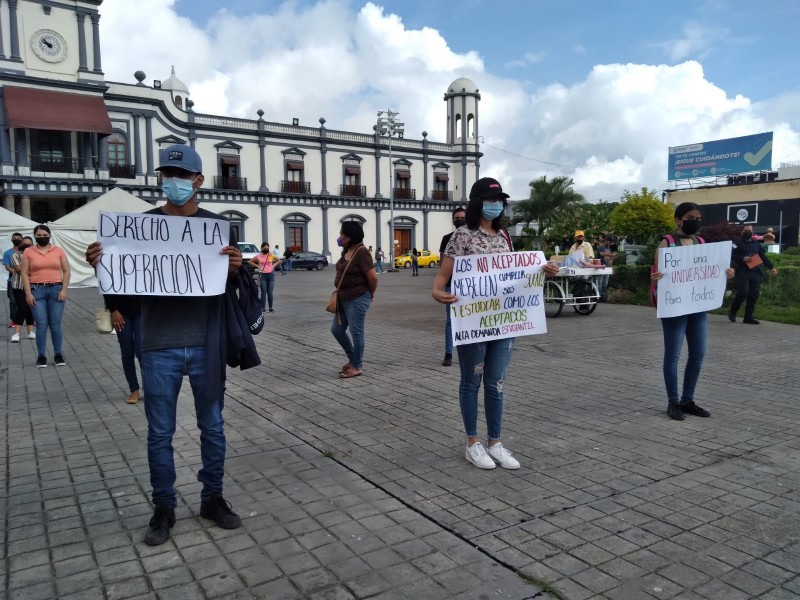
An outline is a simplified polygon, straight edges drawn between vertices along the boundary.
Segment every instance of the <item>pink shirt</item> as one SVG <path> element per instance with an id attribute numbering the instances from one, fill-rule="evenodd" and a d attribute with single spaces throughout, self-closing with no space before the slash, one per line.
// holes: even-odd
<path id="1" fill-rule="evenodd" d="M 276 260 L 275 255 L 271 253 L 265 254 L 261 253 L 254 257 L 258 264 L 258 271 L 262 273 L 272 273 L 274 269 L 273 261 Z"/>
<path id="2" fill-rule="evenodd" d="M 29 265 L 29 280 L 31 284 L 52 283 L 63 282 L 63 276 L 61 262 L 62 257 L 66 260 L 65 252 L 60 248 L 49 245 L 50 250 L 45 254 L 41 253 L 33 247 L 29 248 L 24 252 L 23 257 L 27 258 Z"/>

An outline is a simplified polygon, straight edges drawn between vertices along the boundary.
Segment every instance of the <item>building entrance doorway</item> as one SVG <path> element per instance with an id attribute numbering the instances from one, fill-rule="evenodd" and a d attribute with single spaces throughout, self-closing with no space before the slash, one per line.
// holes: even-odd
<path id="1" fill-rule="evenodd" d="M 399 256 L 404 252 L 411 250 L 411 229 L 404 229 L 394 228 L 395 252 L 395 257 Z"/>

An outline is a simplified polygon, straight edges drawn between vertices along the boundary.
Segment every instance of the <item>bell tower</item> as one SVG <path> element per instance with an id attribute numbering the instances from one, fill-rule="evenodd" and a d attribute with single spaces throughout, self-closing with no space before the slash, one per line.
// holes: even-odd
<path id="1" fill-rule="evenodd" d="M 454 200 L 460 196 L 461 202 L 466 202 L 468 190 L 467 183 L 476 181 L 479 176 L 479 159 L 481 155 L 479 150 L 478 105 L 480 98 L 479 91 L 475 83 L 468 79 L 462 77 L 452 82 L 444 96 L 447 107 L 447 143 L 451 145 L 454 153 L 461 158 L 459 166 L 456 170 Z"/>

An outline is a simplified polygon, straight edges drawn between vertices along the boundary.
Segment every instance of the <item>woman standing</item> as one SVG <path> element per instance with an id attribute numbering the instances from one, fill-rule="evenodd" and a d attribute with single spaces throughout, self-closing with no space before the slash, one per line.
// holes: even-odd
<path id="1" fill-rule="evenodd" d="M 694 403 L 694 392 L 701 370 L 706 348 L 707 334 L 707 312 L 699 312 L 661 319 L 664 338 L 663 376 L 667 393 L 668 405 L 667 413 L 670 418 L 676 420 L 684 420 L 686 414 L 702 417 L 709 417 L 711 413 Z M 675 210 L 674 216 L 676 231 L 672 234 L 673 244 L 665 236 L 657 248 L 664 248 L 673 245 L 690 245 L 701 243 L 696 235 L 701 225 L 701 215 L 698 205 L 687 202 L 679 205 Z M 684 374 L 682 394 L 678 394 L 678 364 L 684 337 L 687 341 L 688 357 Z M 656 282 L 663 278 L 663 273 L 657 271 L 658 255 L 657 250 L 655 263 L 651 272 L 651 279 Z M 733 277 L 735 271 L 729 267 L 726 271 L 728 279 Z"/>
<path id="2" fill-rule="evenodd" d="M 276 264 L 280 263 L 280 259 L 271 253 L 268 242 L 264 242 L 261 246 L 261 254 L 255 256 L 247 262 L 256 268 L 259 274 L 259 278 L 261 294 L 261 307 L 263 313 L 268 302 L 269 313 L 275 312 L 273 308 L 274 272 L 274 268 Z"/>
<path id="3" fill-rule="evenodd" d="M 140 398 L 140 388 L 136 370 L 136 361 L 137 359 L 141 370 L 142 351 L 141 300 L 140 296 L 126 295 L 104 295 L 106 308 L 111 312 L 111 319 L 120 347 L 123 370 L 130 392 L 127 400 L 127 404 L 137 404 Z"/>
<path id="4" fill-rule="evenodd" d="M 57 367 L 66 365 L 62 350 L 62 320 L 71 272 L 67 258 L 63 250 L 50 244 L 50 229 L 45 225 L 37 225 L 34 229 L 35 245 L 25 251 L 22 258 L 21 271 L 27 304 L 31 306 L 36 326 L 36 340 L 38 355 L 36 366 L 40 368 L 47 367 L 46 351 L 47 331 L 49 327 L 54 353 L 54 362 Z"/>
<path id="5" fill-rule="evenodd" d="M 25 250 L 33 246 L 33 239 L 27 235 L 11 256 L 11 266 L 13 270 L 12 281 L 12 290 L 14 295 L 16 311 L 13 317 L 13 321 L 15 328 L 15 332 L 12 336 L 11 341 L 19 343 L 23 323 L 27 325 L 28 339 L 35 339 L 35 335 L 33 331 L 34 322 L 31 307 L 27 304 L 21 274 L 22 256 Z"/>
<path id="6" fill-rule="evenodd" d="M 459 402 L 467 440 L 465 458 L 480 469 L 494 469 L 496 460 L 505 469 L 518 469 L 521 465 L 501 443 L 501 427 L 503 403 L 503 384 L 512 353 L 515 338 L 506 338 L 457 346 L 460 368 Z M 449 304 L 457 302 L 459 298 L 444 290 L 453 273 L 454 259 L 459 256 L 500 253 L 513 251 L 510 241 L 501 226 L 501 218 L 508 196 L 497 181 L 491 178 L 480 178 L 472 187 L 466 213 L 466 225 L 456 230 L 447 244 L 439 273 L 435 277 L 432 294 L 433 298 L 440 303 Z M 477 430 L 478 396 L 482 379 L 484 386 L 484 403 L 488 433 L 488 453 L 479 440 Z M 544 268 L 547 277 L 558 272 L 558 267 L 548 263 Z"/>
<path id="7" fill-rule="evenodd" d="M 418 264 L 419 254 L 416 248 L 413 248 L 411 252 L 411 256 L 412 276 L 419 276 L 419 269 Z"/>
<path id="8" fill-rule="evenodd" d="M 365 343 L 365 324 L 366 314 L 374 297 L 378 281 L 370 253 L 362 244 L 364 233 L 360 223 L 353 221 L 344 221 L 342 225 L 337 244 L 344 249 L 341 259 L 336 263 L 336 275 L 334 283 L 336 287 L 338 299 L 338 311 L 334 316 L 331 327 L 331 332 L 346 353 L 348 361 L 340 371 L 339 378 L 359 377 L 362 373 L 362 365 Z M 350 335 L 346 332 L 349 327 Z"/>

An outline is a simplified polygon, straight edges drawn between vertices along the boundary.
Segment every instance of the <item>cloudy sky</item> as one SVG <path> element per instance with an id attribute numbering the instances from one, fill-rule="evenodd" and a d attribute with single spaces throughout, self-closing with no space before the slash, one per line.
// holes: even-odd
<path id="1" fill-rule="evenodd" d="M 167 78 L 171 64 L 190 89 L 196 112 L 251 117 L 262 107 L 266 120 L 314 125 L 325 116 L 327 128 L 371 132 L 378 109 L 397 109 L 406 125 L 406 137 L 420 139 L 424 129 L 432 141 L 444 141 L 446 116 L 443 94 L 451 81 L 464 75 L 481 89 L 480 134 L 484 136 L 481 174 L 498 177 L 514 198 L 528 197 L 528 182 L 542 175 L 574 177 L 577 189 L 591 200 L 617 200 L 624 189 L 667 188 L 667 147 L 774 130 L 773 168 L 783 162 L 800 161 L 800 71 L 796 28 L 800 20 L 800 3 L 795 0 L 763 0 L 755 4 L 732 0 L 672 0 L 666 3 L 635 0 L 371 0 L 235 0 L 106 0 L 102 6 L 103 66 L 108 80 L 134 82 L 132 74 L 141 68 L 150 80 Z"/>

